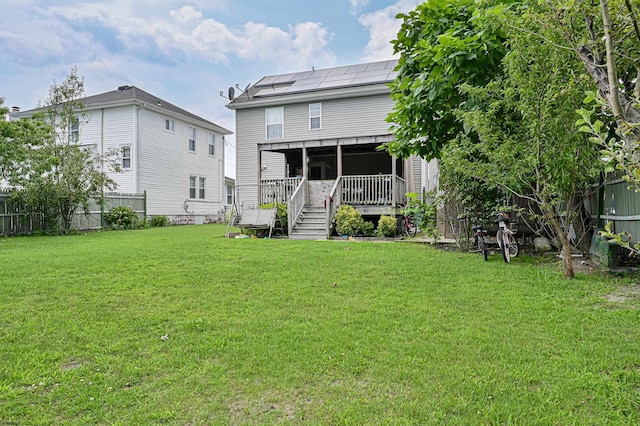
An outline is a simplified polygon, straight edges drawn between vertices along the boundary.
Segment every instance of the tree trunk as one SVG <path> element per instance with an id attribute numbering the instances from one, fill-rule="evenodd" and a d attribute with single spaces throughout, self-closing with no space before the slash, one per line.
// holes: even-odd
<path id="1" fill-rule="evenodd" d="M 568 225 L 563 229 L 553 208 L 547 203 L 544 212 L 548 222 L 552 227 L 562 246 L 563 262 L 563 269 L 565 277 L 571 279 L 575 278 L 573 263 L 573 259 L 571 255 L 571 248 L 568 233 Z M 569 217 L 568 212 L 566 217 Z"/>

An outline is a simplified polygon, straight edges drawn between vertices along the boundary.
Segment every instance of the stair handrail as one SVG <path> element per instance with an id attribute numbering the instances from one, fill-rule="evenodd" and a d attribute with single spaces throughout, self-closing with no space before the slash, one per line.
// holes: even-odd
<path id="1" fill-rule="evenodd" d="M 327 239 L 331 237 L 333 219 L 338 209 L 341 204 L 342 188 L 342 176 L 339 176 L 336 181 L 329 195 L 327 200 L 325 200 L 326 216 L 326 225 L 325 227 Z"/>
<path id="2" fill-rule="evenodd" d="M 288 221 L 288 233 L 290 236 L 293 232 L 293 229 L 299 217 L 302 212 L 307 200 L 307 178 L 303 177 L 300 181 L 297 187 L 291 196 L 288 201 L 287 211 Z"/>

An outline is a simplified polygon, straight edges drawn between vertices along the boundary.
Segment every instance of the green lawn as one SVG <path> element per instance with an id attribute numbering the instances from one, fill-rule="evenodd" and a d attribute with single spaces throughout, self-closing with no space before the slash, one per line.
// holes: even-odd
<path id="1" fill-rule="evenodd" d="M 555 263 L 536 266 L 534 259 L 518 258 L 507 266 L 494 254 L 486 264 L 479 255 L 444 252 L 427 245 L 405 243 L 321 242 L 256 239 L 224 239 L 223 225 L 203 225 L 56 237 L 0 238 L 0 424 L 177 424 L 287 424 L 348 425 L 381 424 L 451 425 L 504 424 L 525 425 L 640 424 L 640 300 L 633 297 L 633 280 L 616 280 L 597 274 L 566 281 Z M 607 301 L 605 296 L 624 292 L 629 296 Z"/>

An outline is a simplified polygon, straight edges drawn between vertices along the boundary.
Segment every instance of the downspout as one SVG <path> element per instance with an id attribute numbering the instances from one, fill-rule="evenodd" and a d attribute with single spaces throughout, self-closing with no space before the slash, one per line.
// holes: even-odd
<path id="1" fill-rule="evenodd" d="M 100 167 L 102 176 L 104 176 L 104 123 L 104 108 L 101 108 L 100 111 L 101 115 L 100 136 Z M 104 223 L 105 196 L 104 191 L 105 187 L 104 182 L 101 188 L 100 211 L 100 227 L 102 227 Z"/>
<path id="2" fill-rule="evenodd" d="M 396 157 L 392 155 L 391 157 L 392 163 L 392 179 L 391 186 L 392 196 L 391 201 L 394 211 L 397 206 L 396 202 L 397 202 L 396 198 L 397 176 L 397 161 Z"/>

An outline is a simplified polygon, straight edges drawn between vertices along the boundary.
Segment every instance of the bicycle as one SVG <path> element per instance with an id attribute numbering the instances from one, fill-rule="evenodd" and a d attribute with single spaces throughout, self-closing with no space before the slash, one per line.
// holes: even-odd
<path id="1" fill-rule="evenodd" d="M 418 227 L 414 220 L 413 216 L 408 214 L 405 214 L 404 219 L 404 228 L 406 235 L 410 237 L 414 237 L 417 233 L 418 231 Z"/>
<path id="2" fill-rule="evenodd" d="M 486 246 L 485 237 L 485 230 L 483 230 L 483 226 L 479 225 L 473 225 L 472 228 L 474 231 L 474 243 L 477 248 L 477 251 L 483 255 L 485 261 L 489 260 L 488 259 L 488 250 Z"/>
<path id="3" fill-rule="evenodd" d="M 519 246 L 513 232 L 507 224 L 508 217 L 504 214 L 499 214 L 497 219 L 494 222 L 498 224 L 498 230 L 496 235 L 496 239 L 502 255 L 503 260 L 507 263 L 510 263 L 511 257 L 516 257 L 519 253 Z"/>

